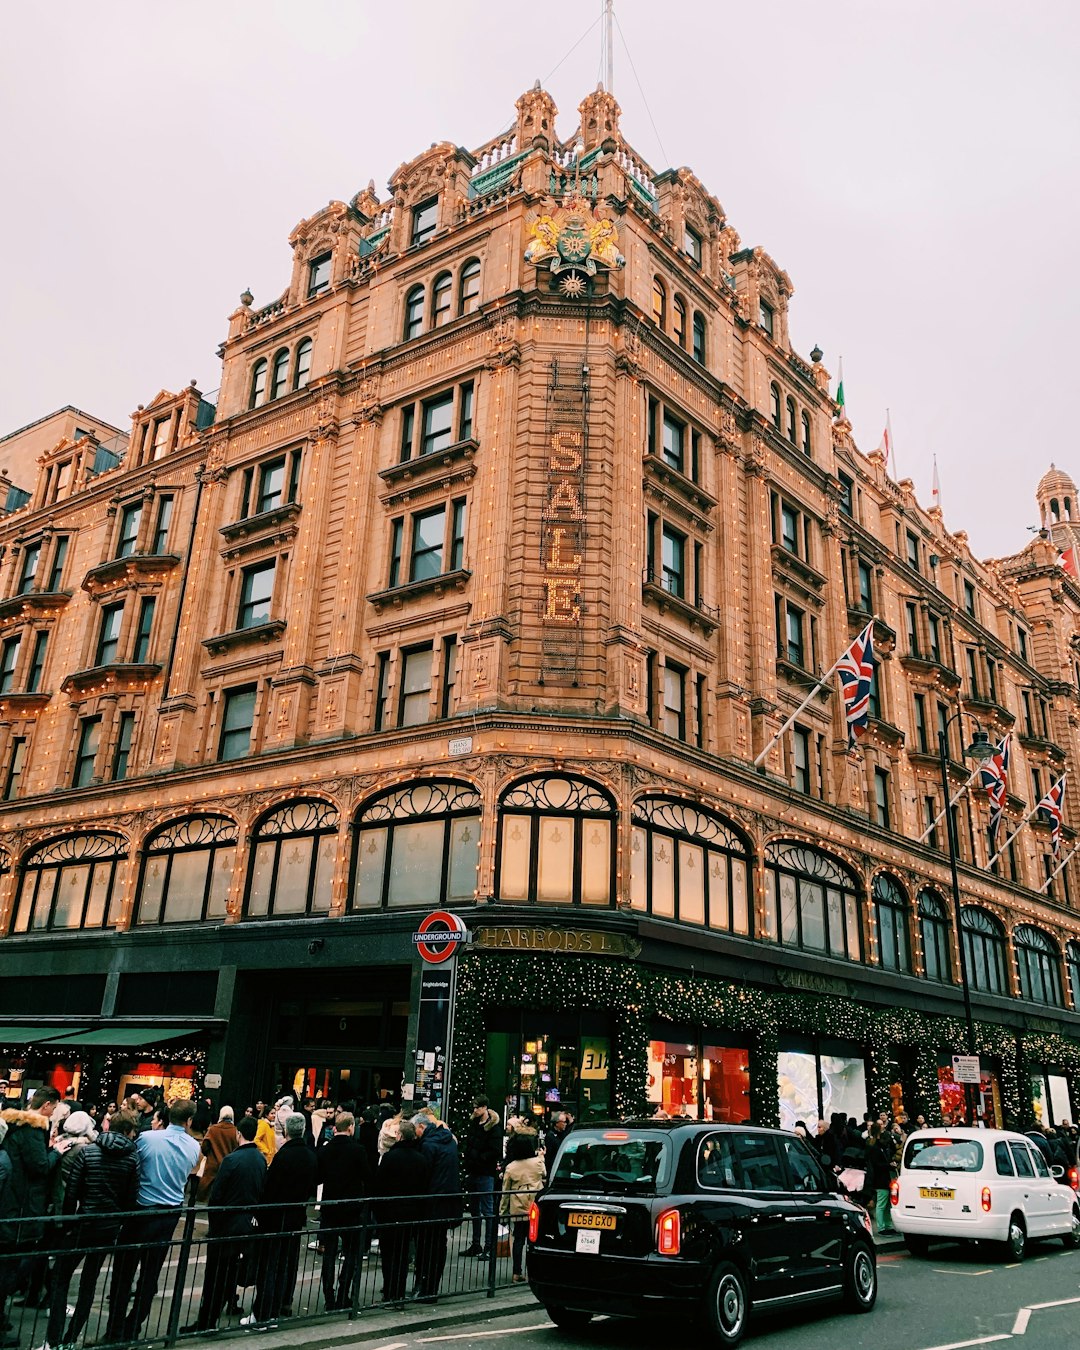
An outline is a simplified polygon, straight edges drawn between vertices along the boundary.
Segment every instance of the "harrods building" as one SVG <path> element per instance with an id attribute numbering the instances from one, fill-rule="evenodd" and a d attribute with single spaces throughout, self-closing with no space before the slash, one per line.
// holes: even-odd
<path id="1" fill-rule="evenodd" d="M 381 200 L 372 185 L 298 223 L 284 292 L 265 304 L 244 293 L 222 341 L 220 389 L 154 393 L 122 430 L 70 406 L 0 440 L 0 1053 L 12 1093 L 42 1080 L 108 1100 L 136 1081 L 199 1088 L 239 1107 L 284 1085 L 345 1097 L 410 1096 L 416 1075 L 417 922 L 435 908 L 461 915 L 473 934 L 460 965 L 450 1093 L 458 1111 L 474 1090 L 528 1112 L 563 1104 L 580 1117 L 663 1108 L 711 1119 L 769 1122 L 901 1104 L 910 1112 L 959 1108 L 950 1056 L 964 1049 L 964 1022 L 944 820 L 919 839 L 944 806 L 936 732 L 948 728 L 965 945 L 982 1070 L 978 1107 L 988 1120 L 1075 1119 L 1080 1106 L 1080 876 L 1055 869 L 1049 825 L 1024 819 L 1080 752 L 1080 587 L 1058 562 L 1080 522 L 1075 484 L 1052 468 L 1030 510 L 1017 506 L 1015 556 L 985 562 L 874 453 L 859 452 L 818 351 L 801 356 L 788 340 L 793 282 L 762 247 L 743 243 L 720 203 L 688 168 L 653 171 L 622 137 L 616 100 L 599 88 L 580 104 L 580 126 L 560 140 L 552 98 L 537 86 L 518 99 L 514 129 L 471 151 L 443 141 L 399 167 Z M 829 679 L 757 768 L 753 760 L 872 616 L 876 663 L 868 732 L 851 753 L 836 679 Z M 990 868 L 988 798 L 962 754 L 976 724 L 995 741 L 1012 732 L 1005 828 L 1019 835 Z M 1061 858 L 1080 810 L 1068 778 Z"/>

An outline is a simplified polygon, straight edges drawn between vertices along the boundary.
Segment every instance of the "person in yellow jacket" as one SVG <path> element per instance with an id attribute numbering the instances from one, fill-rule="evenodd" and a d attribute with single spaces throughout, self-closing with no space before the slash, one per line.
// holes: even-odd
<path id="1" fill-rule="evenodd" d="M 528 1217 L 531 1204 L 543 1187 L 546 1177 L 545 1159 L 538 1152 L 538 1135 L 533 1130 L 516 1130 L 508 1140 L 499 1215 L 508 1219 L 513 1229 L 512 1250 L 513 1283 L 520 1283 L 524 1280 L 523 1269 L 524 1248 L 528 1232 Z"/>
<path id="2" fill-rule="evenodd" d="M 274 1125 L 275 1110 L 271 1108 L 267 1115 L 259 1119 L 257 1125 L 257 1130 L 254 1142 L 264 1156 L 267 1166 L 273 1160 L 277 1147 L 277 1143 Z"/>

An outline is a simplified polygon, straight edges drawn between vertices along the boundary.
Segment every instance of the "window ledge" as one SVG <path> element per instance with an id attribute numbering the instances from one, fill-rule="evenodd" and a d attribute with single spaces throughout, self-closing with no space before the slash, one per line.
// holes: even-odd
<path id="1" fill-rule="evenodd" d="M 13 618 L 30 617 L 61 609 L 71 599 L 71 592 L 54 592 L 28 591 L 0 602 L 0 622 Z"/>
<path id="2" fill-rule="evenodd" d="M 294 521 L 301 511 L 301 503 L 291 502 L 276 508 L 256 514 L 220 527 L 219 532 L 228 543 L 233 543 L 249 536 L 275 530 Z"/>
<path id="3" fill-rule="evenodd" d="M 646 573 L 642 582 L 642 596 L 656 605 L 661 614 L 671 611 L 688 622 L 693 627 L 700 627 L 705 637 L 709 637 L 719 625 L 720 610 L 700 602 L 696 605 L 674 594 L 655 582 Z"/>
<path id="4" fill-rule="evenodd" d="M 964 708 L 982 720 L 991 724 L 994 728 L 1003 732 L 1010 730 L 1014 726 L 1016 719 L 1015 715 L 995 700 L 982 698 L 975 696 L 964 699 Z"/>
<path id="5" fill-rule="evenodd" d="M 1038 754 L 1048 760 L 1052 760 L 1063 765 L 1066 757 L 1064 751 L 1059 745 L 1048 738 L 1024 735 L 1019 735 L 1018 740 L 1026 752 Z"/>
<path id="6" fill-rule="evenodd" d="M 60 686 L 63 693 L 85 695 L 90 693 L 145 688 L 161 672 L 161 665 L 154 663 L 111 663 L 82 670 L 67 676 Z"/>
<path id="7" fill-rule="evenodd" d="M 202 644 L 212 656 L 221 655 L 239 646 L 260 644 L 265 645 L 278 638 L 286 627 L 286 620 L 278 619 L 246 628 L 238 629 L 203 640 Z"/>
<path id="8" fill-rule="evenodd" d="M 429 594 L 441 595 L 450 591 L 463 592 L 472 575 L 470 570 L 459 569 L 434 577 L 393 587 L 367 596 L 368 600 L 380 615 L 383 609 L 391 606 L 397 608 L 418 597 Z"/>
<path id="9" fill-rule="evenodd" d="M 819 682 L 819 677 L 783 656 L 776 656 L 776 673 L 793 684 L 811 688 Z M 826 697 L 831 691 L 831 686 L 828 682 L 822 685 L 821 691 Z"/>
<path id="10" fill-rule="evenodd" d="M 109 560 L 88 571 L 82 582 L 82 589 L 94 596 L 132 580 L 157 580 L 177 566 L 181 560 L 176 554 L 134 554 Z"/>
<path id="11" fill-rule="evenodd" d="M 871 715 L 868 719 L 868 728 L 871 735 L 876 741 L 894 750 L 898 750 L 905 744 L 905 735 L 904 731 L 878 717 Z"/>
<path id="12" fill-rule="evenodd" d="M 896 635 L 895 631 L 881 619 L 862 609 L 849 606 L 847 610 L 847 619 L 850 626 L 863 629 L 872 617 L 874 618 L 873 640 L 876 646 L 886 646 L 895 649 Z"/>
<path id="13" fill-rule="evenodd" d="M 646 476 L 654 480 L 662 489 L 676 493 L 693 507 L 697 511 L 706 515 L 711 514 L 719 502 L 693 480 L 666 463 L 660 456 L 653 452 L 647 452 L 643 460 Z"/>
<path id="14" fill-rule="evenodd" d="M 779 565 L 781 570 L 793 575 L 800 581 L 818 591 L 822 591 L 827 581 L 827 577 L 799 556 L 780 545 L 774 543 L 771 547 L 771 553 L 774 565 Z"/>
<path id="15" fill-rule="evenodd" d="M 41 711 L 49 702 L 52 696 L 51 692 L 11 692 L 0 696 L 0 719 L 13 720 L 31 716 Z"/>
<path id="16" fill-rule="evenodd" d="M 451 482 L 471 478 L 476 472 L 471 462 L 479 449 L 477 439 L 469 438 L 455 443 L 439 451 L 409 459 L 379 471 L 379 476 L 391 491 L 382 499 L 388 504 L 407 498 L 411 492 L 445 481 Z"/>
<path id="17" fill-rule="evenodd" d="M 953 670 L 934 659 L 909 652 L 900 658 L 901 666 L 911 674 L 922 677 L 922 682 L 926 685 L 936 684 L 951 692 L 961 688 L 961 677 Z"/>

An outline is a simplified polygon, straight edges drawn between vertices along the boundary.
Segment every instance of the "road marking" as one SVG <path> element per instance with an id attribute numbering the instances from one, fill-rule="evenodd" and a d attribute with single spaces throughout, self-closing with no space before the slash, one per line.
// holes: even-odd
<path id="1" fill-rule="evenodd" d="M 404 1350 L 408 1346 L 408 1342 L 397 1342 L 374 1348 L 374 1350 Z"/>
<path id="2" fill-rule="evenodd" d="M 422 1338 L 418 1338 L 419 1344 L 476 1339 L 482 1337 L 504 1336 L 548 1328 L 555 1324 L 549 1321 L 525 1327 L 502 1328 L 485 1331 L 477 1331 Z"/>
<path id="3" fill-rule="evenodd" d="M 1007 1340 L 1012 1338 L 1010 1334 L 1004 1333 L 984 1337 L 927 1348 L 927 1350 L 966 1350 L 966 1348 Z"/>
<path id="4" fill-rule="evenodd" d="M 1031 1305 L 1028 1306 L 1032 1310 L 1036 1310 L 1076 1304 L 1080 1302 L 1080 1297 L 1075 1298 L 1059 1300 Z"/>
<path id="5" fill-rule="evenodd" d="M 1018 1313 L 1012 1329 L 1012 1333 L 1015 1337 L 1026 1333 L 1027 1325 L 1031 1315 L 1031 1308 L 1021 1308 Z"/>
<path id="6" fill-rule="evenodd" d="M 947 1268 L 933 1268 L 935 1273 L 940 1273 L 948 1275 L 954 1275 L 966 1277 L 975 1277 L 989 1275 L 993 1273 L 990 1269 L 975 1271 L 959 1270 Z M 941 1350 L 937 1346 L 932 1350 Z M 976 1344 L 979 1342 L 970 1342 L 970 1344 Z"/>

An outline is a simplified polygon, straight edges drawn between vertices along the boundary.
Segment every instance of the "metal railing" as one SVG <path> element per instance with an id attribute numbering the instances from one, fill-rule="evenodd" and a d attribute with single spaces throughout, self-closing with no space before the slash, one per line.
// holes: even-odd
<path id="1" fill-rule="evenodd" d="M 353 1319 L 372 1309 L 495 1292 L 511 1283 L 511 1249 L 515 1227 L 528 1221 L 500 1216 L 500 1193 L 405 1197 L 236 1208 L 198 1206 L 0 1221 L 0 1344 L 39 1347 L 136 1345 L 159 1341 L 171 1346 L 188 1336 L 343 1315 Z M 477 1225 L 483 1258 L 472 1255 Z M 464 1210 L 461 1219 L 445 1216 Z"/>

